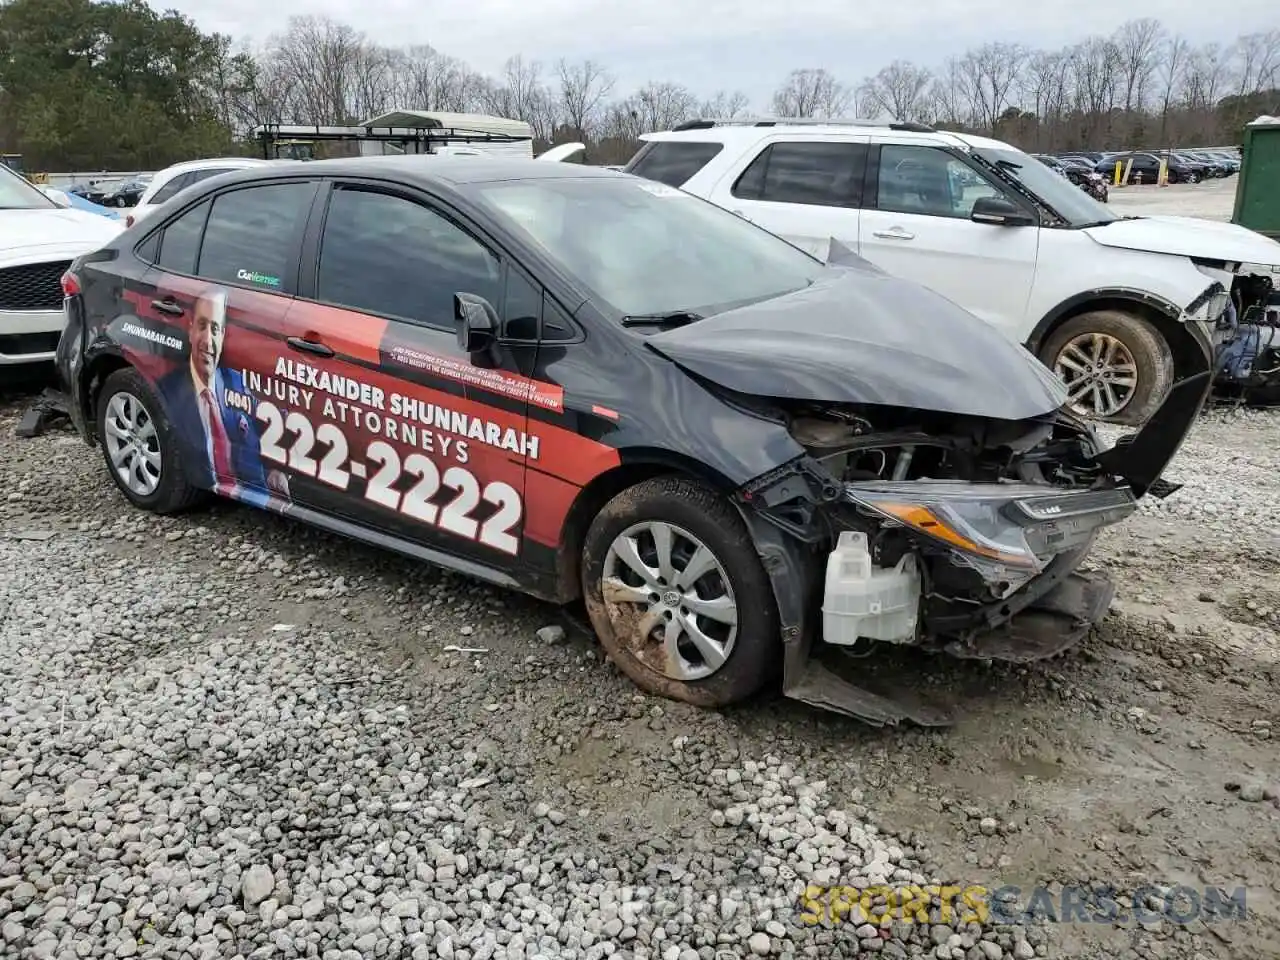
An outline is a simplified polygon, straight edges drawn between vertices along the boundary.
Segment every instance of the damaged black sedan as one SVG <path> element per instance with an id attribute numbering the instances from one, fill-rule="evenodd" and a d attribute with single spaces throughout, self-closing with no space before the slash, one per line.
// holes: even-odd
<path id="1" fill-rule="evenodd" d="M 1071 646 L 1108 608 L 1110 583 L 1079 569 L 1099 530 L 1130 515 L 1140 497 L 1176 489 L 1160 477 L 1205 400 L 1211 381 L 1208 339 L 1203 367 L 1177 383 L 1140 433 L 1104 451 L 1089 424 L 1068 412 L 1064 386 L 1028 352 L 947 300 L 837 249 L 825 264 L 733 214 L 675 189 L 615 172 L 532 161 L 407 157 L 328 161 L 235 172 L 194 187 L 97 253 L 77 260 L 63 280 L 68 321 L 57 358 L 79 431 L 97 445 L 121 493 L 141 509 L 172 513 L 215 493 L 559 603 L 583 601 L 591 626 L 614 662 L 645 690 L 709 707 L 746 699 L 779 675 L 788 696 L 885 723 L 903 714 L 824 668 L 817 650 L 877 641 L 971 657 L 1031 660 Z"/>

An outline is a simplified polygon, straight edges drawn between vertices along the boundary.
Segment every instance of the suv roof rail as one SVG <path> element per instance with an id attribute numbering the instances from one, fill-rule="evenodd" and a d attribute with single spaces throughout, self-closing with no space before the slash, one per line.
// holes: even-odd
<path id="1" fill-rule="evenodd" d="M 935 129 L 927 125 L 914 122 L 883 121 L 867 119 L 830 119 L 806 118 L 762 117 L 764 118 L 732 118 L 728 119 L 700 118 L 685 121 L 672 127 L 673 132 L 713 128 L 717 126 L 753 126 L 757 127 L 788 126 L 846 126 L 884 128 L 907 132 L 934 133 Z"/>

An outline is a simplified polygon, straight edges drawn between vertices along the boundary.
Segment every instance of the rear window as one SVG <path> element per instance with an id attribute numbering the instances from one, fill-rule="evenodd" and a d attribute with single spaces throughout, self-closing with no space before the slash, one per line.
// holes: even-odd
<path id="1" fill-rule="evenodd" d="M 624 168 L 625 172 L 674 187 L 680 187 L 690 179 L 724 148 L 721 143 L 682 141 L 651 141 L 644 146 Z"/>

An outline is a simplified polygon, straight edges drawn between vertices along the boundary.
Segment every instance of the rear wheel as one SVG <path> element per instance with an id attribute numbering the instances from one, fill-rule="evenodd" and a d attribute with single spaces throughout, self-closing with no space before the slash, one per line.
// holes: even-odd
<path id="1" fill-rule="evenodd" d="M 1066 384 L 1072 409 L 1085 416 L 1105 422 L 1133 426 L 1144 423 L 1163 401 L 1173 381 L 1174 365 L 1171 350 L 1161 333 L 1145 319 L 1115 310 L 1099 310 L 1073 317 L 1058 328 L 1045 340 L 1040 353 L 1041 358 Z"/>
<path id="2" fill-rule="evenodd" d="M 582 562 L 582 591 L 593 627 L 609 656 L 642 690 L 703 707 L 721 707 L 754 695 L 771 677 L 780 657 L 778 620 L 771 586 L 745 525 L 729 503 L 702 484 L 682 477 L 659 477 L 621 492 L 598 513 L 585 538 Z"/>
<path id="3" fill-rule="evenodd" d="M 98 397 L 97 432 L 110 475 L 124 496 L 137 507 L 160 514 L 178 512 L 201 500 L 202 492 L 187 482 L 172 428 L 155 393 L 143 377 L 134 368 L 122 368 L 108 375 Z"/>

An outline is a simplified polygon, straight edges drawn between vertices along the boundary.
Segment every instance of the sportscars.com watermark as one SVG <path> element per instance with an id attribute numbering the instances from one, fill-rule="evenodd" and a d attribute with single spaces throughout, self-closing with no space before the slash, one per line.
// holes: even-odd
<path id="1" fill-rule="evenodd" d="M 1010 885 L 992 889 L 984 886 L 831 886 L 807 886 L 799 899 L 800 921 L 806 925 L 831 925 L 845 923 L 887 925 L 894 922 L 951 923 L 957 916 L 961 923 L 1010 925 L 1042 922 L 1122 925 L 1167 922 L 1185 925 L 1197 920 L 1209 923 L 1227 920 L 1246 920 L 1247 912 L 1245 887 L 1228 893 L 1218 888 L 1144 886 L 1122 894 L 1114 888 L 1065 886 L 1055 893 L 1045 886 L 1025 889 Z"/>

